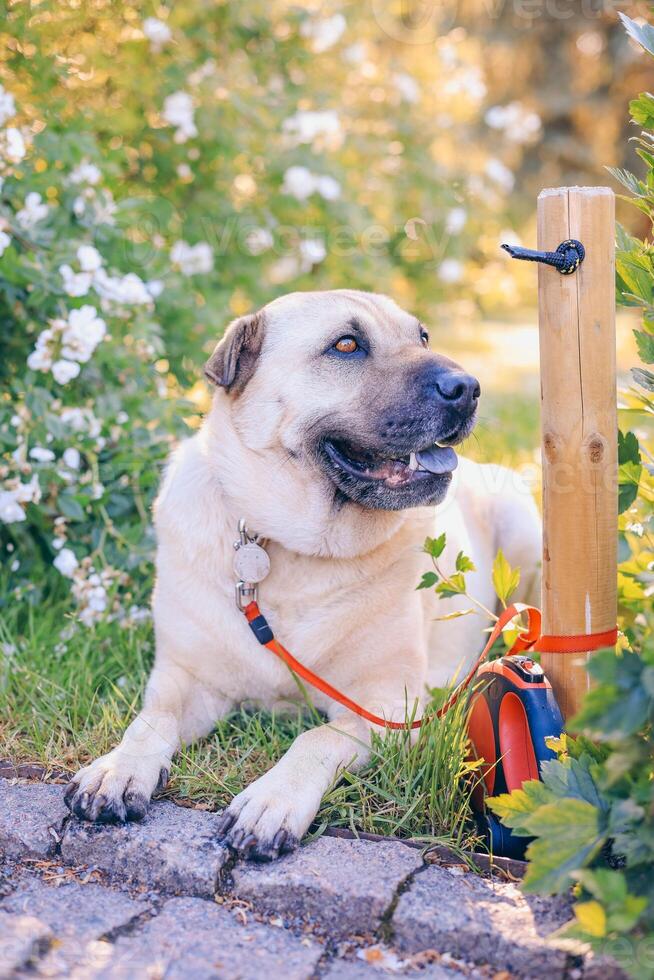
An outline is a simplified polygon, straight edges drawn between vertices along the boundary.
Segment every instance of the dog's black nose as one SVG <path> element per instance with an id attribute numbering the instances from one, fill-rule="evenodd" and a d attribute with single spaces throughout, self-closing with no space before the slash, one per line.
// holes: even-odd
<path id="1" fill-rule="evenodd" d="M 480 386 L 478 380 L 460 370 L 445 368 L 438 372 L 434 380 L 436 390 L 440 399 L 452 407 L 465 412 L 473 411 L 480 394 Z"/>

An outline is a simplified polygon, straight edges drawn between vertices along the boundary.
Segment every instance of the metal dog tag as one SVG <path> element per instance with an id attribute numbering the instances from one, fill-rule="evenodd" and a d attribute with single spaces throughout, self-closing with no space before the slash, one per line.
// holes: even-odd
<path id="1" fill-rule="evenodd" d="M 239 545 L 234 555 L 233 568 L 238 579 L 245 583 L 256 584 L 264 580 L 270 572 L 270 560 L 268 554 L 261 546 L 253 542 L 249 542 Z"/>

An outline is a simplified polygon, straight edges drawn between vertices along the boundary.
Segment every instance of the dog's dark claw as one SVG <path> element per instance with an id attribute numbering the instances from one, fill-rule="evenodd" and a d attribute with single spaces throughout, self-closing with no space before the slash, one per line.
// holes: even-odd
<path id="1" fill-rule="evenodd" d="M 233 825 L 235 823 L 236 817 L 227 810 L 221 814 L 216 826 L 216 831 L 219 838 L 224 837 Z"/>
<path id="2" fill-rule="evenodd" d="M 238 848 L 239 856 L 247 858 L 250 852 L 257 849 L 258 839 L 256 835 L 251 833 L 245 835 Z"/>
<path id="3" fill-rule="evenodd" d="M 145 796 L 139 793 L 129 792 L 124 794 L 125 814 L 127 820 L 132 821 L 141 821 L 145 816 L 148 806 L 148 801 Z"/>
<path id="4" fill-rule="evenodd" d="M 274 836 L 272 844 L 272 849 L 276 857 L 278 853 L 283 853 L 284 846 L 289 836 L 287 831 L 282 828 Z"/>
<path id="5" fill-rule="evenodd" d="M 84 792 L 74 798 L 72 805 L 72 811 L 79 819 L 85 819 L 86 811 L 90 798 L 88 792 Z"/>
<path id="6" fill-rule="evenodd" d="M 165 788 L 169 780 L 169 769 L 163 766 L 160 770 L 156 791 L 163 791 Z"/>
<path id="7" fill-rule="evenodd" d="M 72 800 L 76 793 L 78 789 L 78 785 L 75 781 L 71 781 L 66 785 L 64 792 L 64 801 L 67 807 L 71 809 Z"/>

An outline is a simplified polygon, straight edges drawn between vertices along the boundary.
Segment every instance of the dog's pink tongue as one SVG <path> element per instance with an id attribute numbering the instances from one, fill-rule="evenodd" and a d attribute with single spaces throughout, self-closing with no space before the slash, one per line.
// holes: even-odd
<path id="1" fill-rule="evenodd" d="M 442 474 L 451 472 L 458 466 L 458 458 L 452 447 L 441 447 L 434 445 L 428 449 L 416 453 L 416 458 L 419 464 L 425 469 L 434 474 Z"/>

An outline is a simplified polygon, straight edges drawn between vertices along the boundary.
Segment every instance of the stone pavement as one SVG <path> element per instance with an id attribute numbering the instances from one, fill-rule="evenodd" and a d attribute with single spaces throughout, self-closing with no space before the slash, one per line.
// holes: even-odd
<path id="1" fill-rule="evenodd" d="M 527 977 L 609 980 L 620 975 L 609 966 L 546 938 L 570 916 L 567 902 L 524 897 L 514 882 L 477 875 L 460 866 L 439 866 L 423 859 L 421 852 L 398 842 L 374 842 L 323 837 L 270 865 L 239 864 L 215 841 L 217 814 L 155 801 L 142 824 L 95 826 L 71 818 L 63 803 L 61 785 L 0 778 L 0 978 L 71 977 L 77 980 L 162 978 L 252 980 L 265 977 L 379 980 L 390 974 L 433 980 Z"/>

